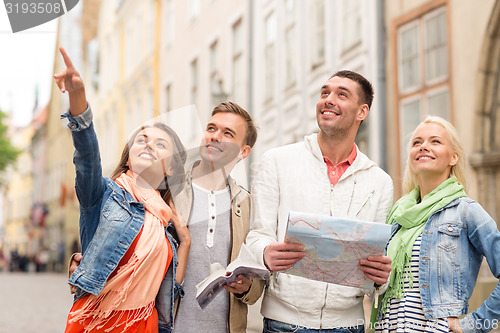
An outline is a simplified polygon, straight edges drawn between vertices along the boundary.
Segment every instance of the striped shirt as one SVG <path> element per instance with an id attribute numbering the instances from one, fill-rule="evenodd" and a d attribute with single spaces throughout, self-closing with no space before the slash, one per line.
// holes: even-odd
<path id="1" fill-rule="evenodd" d="M 419 287 L 419 259 L 420 255 L 421 235 L 415 241 L 412 251 L 412 255 L 410 263 L 413 280 L 413 285 L 410 289 L 409 281 L 404 280 L 404 287 L 405 297 L 402 299 L 391 299 L 386 312 L 382 320 L 375 325 L 376 332 L 382 333 L 397 332 L 414 332 L 437 333 L 445 333 L 450 332 L 448 324 L 447 318 L 430 319 L 426 319 L 424 315 Z"/>

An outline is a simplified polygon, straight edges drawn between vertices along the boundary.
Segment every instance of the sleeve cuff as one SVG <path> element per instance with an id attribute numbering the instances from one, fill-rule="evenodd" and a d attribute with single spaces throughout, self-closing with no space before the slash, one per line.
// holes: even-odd
<path id="1" fill-rule="evenodd" d="M 174 293 L 175 297 L 180 296 L 178 297 L 183 298 L 185 293 L 182 285 L 181 285 L 176 282 L 175 281 Z"/>
<path id="2" fill-rule="evenodd" d="M 469 312 L 469 314 L 465 316 L 465 317 L 458 320 L 460 327 L 464 333 L 475 333 L 483 331 L 477 327 L 471 314 Z"/>
<path id="3" fill-rule="evenodd" d="M 70 130 L 73 131 L 78 131 L 89 128 L 92 123 L 93 119 L 93 114 L 90 107 L 90 104 L 88 104 L 88 108 L 81 114 L 77 116 L 72 116 L 69 112 L 69 110 L 65 113 L 60 116 L 61 119 L 67 118 L 69 122 L 67 125 Z"/>

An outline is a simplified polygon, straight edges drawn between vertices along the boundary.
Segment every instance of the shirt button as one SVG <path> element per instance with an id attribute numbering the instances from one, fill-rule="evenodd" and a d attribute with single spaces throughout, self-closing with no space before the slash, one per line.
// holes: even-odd
<path id="1" fill-rule="evenodd" d="M 213 229 L 212 228 L 208 230 L 210 231 L 208 232 L 213 233 Z"/>
<path id="2" fill-rule="evenodd" d="M 211 203 L 212 208 L 214 205 L 214 203 Z"/>
<path id="3" fill-rule="evenodd" d="M 332 177 L 333 175 L 334 177 L 336 173 L 333 169 L 331 172 Z"/>
<path id="4" fill-rule="evenodd" d="M 70 123 L 69 125 L 70 129 L 76 129 L 77 128 L 77 124 L 73 123 Z"/>
<path id="5" fill-rule="evenodd" d="M 213 219 L 215 219 L 215 216 L 210 217 Z"/>

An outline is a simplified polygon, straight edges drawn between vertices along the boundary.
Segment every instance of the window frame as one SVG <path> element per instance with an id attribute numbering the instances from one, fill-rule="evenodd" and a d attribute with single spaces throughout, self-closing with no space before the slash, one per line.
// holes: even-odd
<path id="1" fill-rule="evenodd" d="M 406 148 L 407 141 L 402 132 L 403 103 L 407 102 L 411 99 L 420 99 L 420 120 L 423 120 L 428 114 L 428 100 L 429 96 L 438 91 L 448 90 L 448 113 L 449 117 L 447 120 L 453 123 L 453 95 L 452 74 L 451 70 L 452 66 L 452 59 L 450 50 L 452 50 L 450 10 L 449 0 L 438 0 L 423 5 L 410 11 L 395 19 L 391 25 L 391 33 L 393 42 L 395 46 L 393 49 L 394 87 L 395 122 L 396 130 L 394 135 L 396 136 L 395 156 L 397 161 L 396 166 L 397 173 L 396 177 L 401 178 L 404 164 L 406 160 L 406 155 L 402 148 Z M 445 11 L 445 20 L 447 44 L 447 73 L 446 77 L 427 82 L 425 73 L 426 69 L 425 58 L 425 43 L 423 34 L 425 29 L 425 19 L 439 14 Z M 419 23 L 419 53 L 420 83 L 417 88 L 407 89 L 401 89 L 402 76 L 400 64 L 400 53 L 401 41 L 399 37 L 400 29 L 410 24 L 415 21 Z"/>

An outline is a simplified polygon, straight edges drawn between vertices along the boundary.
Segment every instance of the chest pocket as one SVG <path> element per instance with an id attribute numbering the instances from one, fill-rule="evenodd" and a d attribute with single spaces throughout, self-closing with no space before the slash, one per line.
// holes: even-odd
<path id="1" fill-rule="evenodd" d="M 123 198 L 115 194 L 111 194 L 108 198 L 103 206 L 102 211 L 102 215 L 106 220 L 111 221 L 126 221 L 130 219 L 132 215 L 131 210 L 130 212 L 130 207 L 127 202 L 123 200 Z"/>
<path id="2" fill-rule="evenodd" d="M 457 248 L 458 238 L 460 234 L 462 227 L 461 223 L 454 222 L 450 222 L 444 223 L 438 226 L 438 236 L 439 234 L 438 246 L 442 249 L 446 251 L 453 251 Z"/>
<path id="3" fill-rule="evenodd" d="M 349 214 L 355 213 L 356 218 L 371 220 L 373 218 L 373 214 L 374 210 L 372 208 L 372 202 L 374 199 L 375 190 L 374 189 L 364 192 L 359 191 L 354 195 L 352 197 L 350 206 L 349 210 Z"/>

